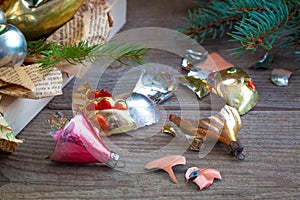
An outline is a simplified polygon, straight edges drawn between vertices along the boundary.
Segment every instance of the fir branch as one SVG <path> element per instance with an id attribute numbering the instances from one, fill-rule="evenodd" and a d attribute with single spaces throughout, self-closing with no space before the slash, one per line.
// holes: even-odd
<path id="1" fill-rule="evenodd" d="M 289 30 L 286 37 L 293 38 L 293 40 L 289 39 L 285 45 L 288 46 L 288 44 L 296 46 L 299 44 L 299 37 L 293 33 L 299 29 L 299 25 L 300 20 L 299 16 L 300 2 L 299 0 L 281 0 L 277 1 L 269 0 L 249 0 L 245 1 L 237 0 L 212 0 L 205 4 L 201 1 L 200 7 L 194 10 L 188 12 L 188 17 L 186 20 L 189 26 L 180 29 L 180 31 L 200 42 L 203 42 L 210 35 L 214 40 L 218 35 L 221 37 L 227 33 L 232 37 L 232 41 L 236 41 L 240 42 L 240 46 L 231 50 L 232 53 L 238 55 L 243 53 L 248 50 L 253 51 L 257 50 L 259 48 L 269 49 L 273 48 L 275 41 Z M 292 30 L 288 28 L 293 27 Z"/>
<path id="2" fill-rule="evenodd" d="M 127 62 L 135 62 L 139 64 L 145 64 L 143 57 L 148 55 L 148 49 L 142 47 L 142 45 L 136 45 L 131 43 L 127 43 L 119 44 L 113 42 L 104 44 L 98 44 L 89 46 L 87 42 L 82 41 L 77 44 L 71 45 L 59 45 L 52 42 L 48 43 L 42 40 L 38 41 L 30 42 L 28 44 L 28 57 L 24 62 L 40 63 L 43 69 L 55 66 L 62 62 L 67 62 L 73 65 L 78 64 L 83 64 L 86 62 L 91 62 L 93 63 L 102 60 L 107 62 L 111 62 L 116 61 L 127 66 Z"/>

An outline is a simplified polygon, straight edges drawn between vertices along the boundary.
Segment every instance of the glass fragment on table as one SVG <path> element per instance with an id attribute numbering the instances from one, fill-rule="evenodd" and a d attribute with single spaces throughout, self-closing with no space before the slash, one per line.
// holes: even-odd
<path id="1" fill-rule="evenodd" d="M 200 99 L 212 92 L 216 94 L 225 100 L 227 104 L 235 108 L 239 111 L 240 115 L 243 115 L 252 109 L 258 102 L 259 98 L 258 93 L 255 86 L 253 81 L 244 70 L 240 68 L 233 67 L 231 68 L 212 72 L 205 78 L 207 73 L 203 73 L 200 69 L 198 76 L 196 72 L 191 73 L 190 76 L 183 76 L 177 77 L 178 82 L 185 86 L 196 94 Z"/>
<path id="2" fill-rule="evenodd" d="M 195 141 L 196 138 L 196 141 L 192 143 L 193 150 L 197 150 L 197 146 L 199 147 L 198 150 L 200 151 L 202 147 L 203 141 L 208 140 L 215 140 L 224 144 L 228 147 L 230 154 L 240 160 L 243 160 L 245 157 L 243 153 L 243 148 L 241 144 L 237 138 L 237 134 L 241 127 L 241 119 L 239 114 L 237 110 L 233 107 L 225 105 L 220 112 L 207 118 L 202 119 L 198 120 L 184 118 L 170 114 L 168 119 L 175 124 L 181 131 L 188 135 L 192 136 Z"/>
<path id="3" fill-rule="evenodd" d="M 187 52 L 186 53 L 185 58 L 182 59 L 182 64 L 181 62 L 182 68 L 183 69 L 187 71 L 190 71 L 193 67 L 201 64 L 207 59 L 208 53 L 207 51 L 203 49 L 201 50 L 193 50 L 189 49 L 185 51 Z"/>
<path id="4" fill-rule="evenodd" d="M 284 69 L 280 69 L 276 68 L 275 70 L 274 68 L 271 74 L 271 79 L 274 84 L 278 86 L 288 86 L 289 82 L 289 79 L 292 74 L 292 72 Z"/>
<path id="5" fill-rule="evenodd" d="M 197 77 L 193 76 L 180 76 L 182 77 L 177 77 L 177 79 L 181 85 L 185 86 L 196 94 L 200 99 L 204 97 L 210 93 L 210 85 L 208 84 L 206 79 L 201 79 Z"/>
<path id="6" fill-rule="evenodd" d="M 134 93 L 138 93 L 147 96 L 157 104 L 160 104 L 172 97 L 177 84 L 176 79 L 170 74 L 166 72 L 161 72 L 154 74 L 148 73 L 147 74 L 145 70 L 143 70 L 136 84 L 134 89 L 133 90 Z"/>
<path id="7" fill-rule="evenodd" d="M 69 121 L 66 117 L 65 119 L 64 113 L 60 111 L 58 112 L 56 112 L 51 115 L 48 120 L 47 120 L 50 125 L 52 130 L 55 131 L 57 131 L 63 128 Z"/>
<path id="8" fill-rule="evenodd" d="M 266 70 L 270 68 L 272 63 L 273 63 L 273 55 L 269 54 L 270 53 L 265 53 L 263 57 L 256 63 L 251 66 L 251 68 L 256 69 L 264 69 Z"/>
<path id="9" fill-rule="evenodd" d="M 151 125 L 158 122 L 160 118 L 160 114 L 156 104 L 145 95 L 133 92 L 133 93 L 127 95 L 123 95 L 122 98 L 118 99 L 113 98 L 111 94 L 107 91 L 103 89 L 99 91 L 91 89 L 88 83 L 84 83 L 78 87 L 76 91 L 73 95 L 73 111 L 76 111 L 76 109 L 81 109 L 88 117 L 92 121 L 94 126 L 101 130 L 101 133 L 107 136 L 114 134 L 122 133 L 137 129 L 142 127 Z"/>
<path id="10" fill-rule="evenodd" d="M 198 185 L 200 190 L 202 190 L 209 187 L 213 184 L 215 179 L 220 180 L 222 179 L 221 173 L 217 170 L 213 169 L 201 169 L 197 167 L 191 167 L 186 171 L 185 175 L 186 181 L 193 180 L 194 183 Z"/>
<path id="11" fill-rule="evenodd" d="M 161 169 L 167 172 L 174 183 L 178 184 L 177 178 L 176 177 L 173 171 L 172 167 L 178 165 L 185 165 L 186 163 L 186 159 L 184 156 L 178 155 L 168 155 L 170 156 L 165 156 L 154 160 L 146 164 L 145 167 L 147 169 Z"/>
<path id="12" fill-rule="evenodd" d="M 50 133 L 53 137 L 55 141 L 55 149 L 53 153 L 49 156 L 50 159 L 57 162 L 71 162 L 88 163 L 99 162 L 103 163 L 112 168 L 116 166 L 119 159 L 119 155 L 109 150 L 102 141 L 89 121 L 84 114 L 80 111 L 78 111 L 74 118 L 69 121 L 64 128 Z"/>
<path id="13" fill-rule="evenodd" d="M 240 68 L 232 67 L 233 68 L 226 69 L 218 72 L 214 72 L 209 75 L 208 82 L 212 88 L 212 92 L 218 95 L 224 99 L 228 105 L 236 108 L 241 115 L 243 115 L 252 109 L 258 102 L 259 98 L 257 90 L 255 85 L 253 81 L 244 70 Z"/>

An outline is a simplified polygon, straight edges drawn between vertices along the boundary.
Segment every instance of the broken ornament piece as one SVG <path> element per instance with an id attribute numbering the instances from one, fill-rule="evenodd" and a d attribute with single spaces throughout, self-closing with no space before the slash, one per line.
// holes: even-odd
<path id="1" fill-rule="evenodd" d="M 158 123 L 160 116 L 159 111 L 153 101 L 152 101 L 147 97 L 141 94 L 135 93 L 131 93 L 130 97 L 126 98 L 126 101 L 130 115 L 136 124 L 138 128 Z"/>
<path id="2" fill-rule="evenodd" d="M 264 69 L 266 70 L 270 68 L 272 63 L 273 63 L 273 56 L 271 54 L 267 53 L 259 60 L 259 61 L 251 66 L 251 68 L 256 69 Z"/>
<path id="3" fill-rule="evenodd" d="M 177 133 L 171 124 L 167 124 L 162 127 L 162 132 L 173 136 L 174 137 L 178 136 L 177 135 Z"/>
<path id="4" fill-rule="evenodd" d="M 172 167 L 178 165 L 184 165 L 186 164 L 186 160 L 185 157 L 178 155 L 169 155 L 171 156 L 167 156 L 159 158 L 146 164 L 145 167 L 147 169 L 161 169 L 167 172 L 174 183 L 178 184 L 178 182 L 174 173 Z"/>
<path id="5" fill-rule="evenodd" d="M 142 74 L 141 74 L 137 83 L 133 91 L 133 93 L 138 93 L 148 97 L 152 100 L 157 104 L 161 104 L 162 103 L 173 96 L 173 93 L 176 87 L 176 81 L 173 76 L 169 74 L 166 72 L 161 72 L 153 75 L 153 74 L 148 73 L 147 74 L 145 70 L 143 70 Z"/>
<path id="6" fill-rule="evenodd" d="M 233 68 L 226 69 L 218 72 L 214 72 L 209 75 L 208 82 L 211 85 L 213 93 L 217 94 L 225 100 L 227 104 L 237 109 L 240 115 L 244 115 L 254 107 L 258 102 L 259 98 L 258 93 L 255 86 L 253 81 L 244 70 L 240 68 L 232 67 Z"/>
<path id="7" fill-rule="evenodd" d="M 180 83 L 181 84 L 185 86 L 196 94 L 200 99 L 204 97 L 210 93 L 210 86 L 207 82 L 207 80 L 203 79 L 199 79 L 198 77 L 192 76 L 183 76 L 181 77 L 177 77 L 177 78 Z"/>
<path id="8" fill-rule="evenodd" d="M 194 150 L 203 148 L 203 142 L 198 141 L 204 141 L 207 139 L 216 140 L 226 145 L 229 150 L 231 155 L 236 157 L 237 159 L 242 160 L 246 157 L 242 154 L 243 148 L 241 144 L 237 138 L 237 134 L 241 127 L 241 120 L 240 116 L 238 112 L 235 108 L 225 105 L 220 112 L 207 118 L 202 119 L 200 120 L 196 120 L 179 117 L 171 114 L 169 116 L 169 120 L 173 122 L 178 128 L 186 134 L 194 137 L 194 140 L 197 139 L 197 141 L 193 142 L 190 148 Z M 193 145 L 199 145 L 197 146 Z"/>
<path id="9" fill-rule="evenodd" d="M 202 79 L 204 75 L 200 74 L 198 79 L 197 72 L 195 72 L 189 76 L 185 76 L 177 77 L 179 83 L 185 86 L 189 89 L 193 91 L 200 99 L 208 95 L 211 91 L 219 96 L 225 100 L 228 105 L 234 107 L 238 110 L 240 115 L 244 115 L 254 107 L 258 102 L 259 98 L 258 93 L 255 86 L 253 81 L 243 69 L 233 67 L 228 69 L 213 72 L 208 75 L 207 79 Z M 202 73 L 202 71 L 199 72 Z"/>
<path id="10" fill-rule="evenodd" d="M 271 74 L 271 79 L 274 84 L 278 86 L 288 86 L 289 82 L 289 79 L 292 74 L 292 72 L 284 69 L 280 69 L 276 68 L 275 70 L 274 68 Z"/>
<path id="11" fill-rule="evenodd" d="M 78 162 L 85 163 L 100 162 L 105 164 L 110 167 L 115 167 L 119 159 L 119 155 L 109 150 L 104 144 L 101 139 L 97 134 L 91 124 L 82 112 L 78 111 L 75 117 L 70 120 L 70 121 L 63 129 L 56 131 L 50 133 L 53 137 L 55 141 L 55 148 L 54 152 L 50 155 L 50 159 L 57 162 Z"/>
<path id="12" fill-rule="evenodd" d="M 57 131 L 63 128 L 69 121 L 64 115 L 63 112 L 56 112 L 50 116 L 48 120 L 47 120 L 50 125 L 52 130 L 55 131 Z"/>
<path id="13" fill-rule="evenodd" d="M 196 183 L 199 187 L 200 190 L 210 187 L 213 183 L 215 179 L 221 180 L 222 178 L 220 172 L 214 169 L 201 169 L 197 167 L 190 167 L 186 172 L 185 177 L 187 181 L 191 180 L 192 179 L 194 183 Z"/>
<path id="14" fill-rule="evenodd" d="M 202 63 L 207 59 L 208 53 L 205 49 L 195 51 L 190 49 L 185 51 L 187 52 L 186 53 L 185 58 L 182 59 L 182 64 L 181 62 L 182 68 L 183 69 L 189 71 L 190 71 L 193 66 L 196 66 Z"/>
<path id="15" fill-rule="evenodd" d="M 107 136 L 114 134 L 124 133 L 142 127 L 146 126 L 151 125 L 158 122 L 160 118 L 160 114 L 158 109 L 155 103 L 146 96 L 136 93 L 132 93 L 127 95 L 123 95 L 122 98 L 118 99 L 113 98 L 111 94 L 107 91 L 102 89 L 101 91 L 91 89 L 89 83 L 83 83 L 78 87 L 73 95 L 73 103 L 72 101 L 73 111 L 80 109 L 88 116 L 88 118 L 92 121 L 94 126 L 101 130 L 101 133 Z"/>

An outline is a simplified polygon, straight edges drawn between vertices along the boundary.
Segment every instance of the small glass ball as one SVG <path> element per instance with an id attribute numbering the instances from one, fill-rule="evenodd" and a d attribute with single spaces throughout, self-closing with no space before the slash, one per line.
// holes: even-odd
<path id="1" fill-rule="evenodd" d="M 21 31 L 14 26 L 6 23 L 0 23 L 0 67 L 15 67 L 19 66 L 24 62 L 27 52 L 27 43 L 25 38 Z"/>

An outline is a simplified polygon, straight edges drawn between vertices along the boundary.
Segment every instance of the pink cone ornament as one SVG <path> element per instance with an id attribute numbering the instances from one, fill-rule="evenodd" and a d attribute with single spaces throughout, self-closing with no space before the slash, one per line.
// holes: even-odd
<path id="1" fill-rule="evenodd" d="M 55 149 L 50 158 L 51 160 L 59 162 L 78 162 L 85 163 L 100 162 L 105 164 L 110 167 L 115 167 L 119 159 L 119 155 L 111 151 L 105 146 L 100 138 L 95 131 L 91 124 L 84 115 L 81 111 L 78 111 L 75 117 L 71 119 L 69 123 L 65 127 L 60 130 L 51 133 L 55 141 Z"/>

